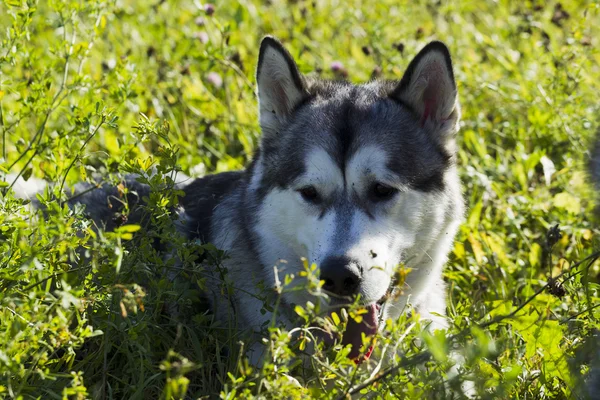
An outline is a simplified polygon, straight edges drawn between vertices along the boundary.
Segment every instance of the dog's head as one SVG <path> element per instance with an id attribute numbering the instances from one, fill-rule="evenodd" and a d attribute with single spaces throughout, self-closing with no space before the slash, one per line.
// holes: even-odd
<path id="1" fill-rule="evenodd" d="M 440 42 L 431 42 L 414 58 L 400 81 L 375 81 L 360 85 L 337 81 L 314 80 L 301 75 L 292 57 L 277 40 L 267 36 L 261 44 L 257 75 L 262 140 L 259 153 L 253 165 L 249 194 L 256 206 L 253 225 L 257 251 L 270 275 L 279 260 L 285 260 L 284 273 L 297 273 L 301 256 L 319 266 L 323 288 L 335 298 L 351 298 L 358 295 L 364 305 L 373 305 L 382 300 L 392 284 L 395 269 L 403 262 L 416 269 L 417 279 L 426 280 L 427 264 L 419 261 L 437 255 L 427 254 L 449 223 L 454 220 L 452 198 L 458 187 L 455 165 L 455 138 L 459 117 L 456 87 L 448 48 Z M 290 295 L 290 301 L 302 302 L 302 294 Z"/>

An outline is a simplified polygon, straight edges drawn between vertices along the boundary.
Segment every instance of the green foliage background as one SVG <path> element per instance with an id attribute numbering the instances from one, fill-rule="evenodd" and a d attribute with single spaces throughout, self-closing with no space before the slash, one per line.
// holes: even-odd
<path id="1" fill-rule="evenodd" d="M 595 194 L 586 183 L 586 164 L 599 113 L 600 65 L 600 4 L 596 1 L 377 1 L 216 1 L 213 11 L 200 1 L 37 1 L 4 0 L 0 5 L 0 95 L 1 175 L 9 174 L 0 197 L 0 398 L 174 398 L 207 396 L 284 398 L 308 396 L 339 397 L 353 391 L 385 398 L 463 397 L 460 380 L 472 380 L 477 398 L 574 398 L 586 396 L 583 380 L 599 357 L 599 266 L 594 257 L 599 232 L 594 221 Z M 453 326 L 444 334 L 426 335 L 415 316 L 389 325 L 387 336 L 378 339 L 383 348 L 399 344 L 392 371 L 374 378 L 341 355 L 321 354 L 314 373 L 302 373 L 299 388 L 285 376 L 299 374 L 293 346 L 285 332 L 271 330 L 271 358 L 261 370 L 250 368 L 240 356 L 247 343 L 233 330 L 215 326 L 199 293 L 204 281 L 201 261 L 215 263 L 223 256 L 211 246 L 185 243 L 175 234 L 170 209 L 182 194 L 172 189 L 172 179 L 178 168 L 191 176 L 242 168 L 251 157 L 259 136 L 253 75 L 260 38 L 269 33 L 283 40 L 304 73 L 363 82 L 373 77 L 400 78 L 411 57 L 429 40 L 444 40 L 453 55 L 462 107 L 459 159 L 469 211 L 445 273 L 449 286 L 449 317 Z M 154 190 L 147 204 L 153 215 L 142 227 L 125 224 L 115 232 L 96 230 L 81 208 L 68 209 L 64 203 L 77 180 L 118 185 L 124 173 L 138 173 Z M 54 184 L 39 199 L 48 209 L 46 217 L 34 219 L 25 201 L 14 199 L 9 190 L 15 175 L 42 178 Z M 156 240 L 173 245 L 184 264 L 181 269 L 152 249 Z M 465 359 L 457 377 L 452 377 L 450 348 Z M 547 239 L 548 229 L 559 223 L 563 233 L 555 244 Z M 331 70 L 333 60 L 343 63 L 343 72 Z M 173 314 L 168 305 L 177 303 L 181 310 Z M 310 308 L 298 311 L 309 319 Z"/>

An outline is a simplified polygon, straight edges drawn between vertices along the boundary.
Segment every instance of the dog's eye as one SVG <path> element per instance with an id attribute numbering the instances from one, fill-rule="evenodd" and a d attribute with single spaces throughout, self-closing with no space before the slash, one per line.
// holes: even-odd
<path id="1" fill-rule="evenodd" d="M 396 189 L 387 185 L 381 183 L 377 183 L 373 186 L 372 193 L 373 197 L 377 200 L 385 200 L 391 198 L 397 191 Z"/>
<path id="2" fill-rule="evenodd" d="M 302 197 L 305 201 L 314 203 L 318 201 L 319 200 L 319 196 L 317 191 L 314 186 L 307 186 L 298 190 Z"/>

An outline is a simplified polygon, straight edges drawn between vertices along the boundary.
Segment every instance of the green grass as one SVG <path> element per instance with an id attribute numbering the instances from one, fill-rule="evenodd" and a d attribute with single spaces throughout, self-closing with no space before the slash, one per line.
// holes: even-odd
<path id="1" fill-rule="evenodd" d="M 582 395 L 582 380 L 598 357 L 600 265 L 595 259 L 578 264 L 597 250 L 599 232 L 593 210 L 597 196 L 586 182 L 586 164 L 600 109 L 600 2 L 487 1 L 471 2 L 378 1 L 368 5 L 361 1 L 225 1 L 216 3 L 214 14 L 208 15 L 199 1 L 36 1 L 4 0 L 0 5 L 0 172 L 39 177 L 57 184 L 39 198 L 49 208 L 45 218 L 32 219 L 28 206 L 3 187 L 0 196 L 0 398 L 179 398 L 183 396 L 291 398 L 310 395 L 337 398 L 369 378 L 341 354 L 320 354 L 315 370 L 299 371 L 287 334 L 274 329 L 270 340 L 273 358 L 261 371 L 248 366 L 241 356 L 247 342 L 233 330 L 215 326 L 201 296 L 204 263 L 218 263 L 222 255 L 210 245 L 188 244 L 177 238 L 169 211 L 181 193 L 164 189 L 176 168 L 194 176 L 244 167 L 258 142 L 257 106 L 253 75 L 261 36 L 272 33 L 284 42 L 305 73 L 334 79 L 331 62 L 342 62 L 351 81 L 364 81 L 375 75 L 399 79 L 411 58 L 425 43 L 436 38 L 447 43 L 453 56 L 462 107 L 459 161 L 469 211 L 444 274 L 450 287 L 448 313 L 454 325 L 443 335 L 424 334 L 416 317 L 405 317 L 390 325 L 387 336 L 379 338 L 379 348 L 399 343 L 395 369 L 364 389 L 383 398 L 450 398 L 449 386 L 460 399 L 459 379 L 473 380 L 478 397 L 516 399 L 572 399 Z M 147 179 L 154 191 L 147 204 L 153 216 L 144 223 L 142 236 L 126 225 L 115 232 L 96 231 L 81 208 L 69 209 L 62 203 L 68 196 L 59 190 L 81 180 L 116 183 L 128 172 L 147 174 L 153 166 L 161 173 Z M 156 239 L 173 245 L 183 263 L 182 271 L 152 249 Z M 448 379 L 450 347 L 466 359 L 457 379 Z M 557 223 L 563 235 L 551 247 L 546 232 Z M 291 385 L 284 374 L 301 376 L 302 388 Z M 176 315 L 168 307 L 175 302 L 180 308 Z M 175 269 L 180 279 L 169 279 Z"/>

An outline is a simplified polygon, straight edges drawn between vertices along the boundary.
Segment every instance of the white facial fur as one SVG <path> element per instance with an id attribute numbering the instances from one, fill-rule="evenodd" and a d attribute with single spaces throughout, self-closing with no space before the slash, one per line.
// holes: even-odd
<path id="1" fill-rule="evenodd" d="M 359 290 L 364 303 L 371 303 L 379 300 L 387 291 L 396 267 L 405 260 L 409 267 L 419 269 L 417 286 L 422 286 L 420 281 L 427 280 L 429 275 L 427 250 L 434 242 L 443 226 L 445 207 L 440 207 L 438 195 L 410 190 L 386 167 L 386 151 L 378 146 L 366 146 L 353 155 L 345 167 L 345 174 L 324 149 L 314 149 L 309 152 L 306 162 L 306 172 L 286 189 L 273 189 L 264 199 L 256 229 L 259 237 L 264 238 L 260 246 L 261 262 L 270 268 L 281 259 L 286 259 L 285 273 L 297 273 L 300 268 L 300 257 L 306 257 L 309 262 L 319 264 L 329 257 L 345 256 L 357 261 L 364 270 Z M 367 196 L 376 181 L 400 189 L 393 199 L 375 203 Z M 321 198 L 335 202 L 323 212 L 323 206 L 307 203 L 297 190 L 310 185 L 314 186 Z M 335 199 L 343 196 L 348 200 L 356 195 L 367 207 L 371 216 L 353 200 L 349 200 L 350 207 L 336 207 Z M 287 301 L 298 303 L 309 301 L 305 292 L 295 292 Z"/>

